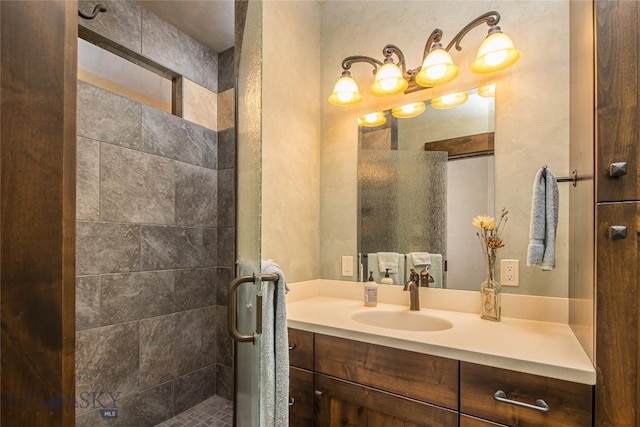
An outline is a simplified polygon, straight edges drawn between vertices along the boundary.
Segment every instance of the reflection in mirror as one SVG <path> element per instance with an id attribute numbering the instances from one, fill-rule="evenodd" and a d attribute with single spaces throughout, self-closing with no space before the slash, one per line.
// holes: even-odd
<path id="1" fill-rule="evenodd" d="M 494 101 L 492 87 L 480 89 L 468 90 L 466 102 L 452 108 L 441 108 L 442 101 L 434 108 L 428 100 L 423 113 L 411 118 L 403 118 L 396 109 L 383 112 L 385 121 L 382 125 L 378 117 L 374 125 L 368 124 L 365 116 L 361 117 L 359 137 L 358 170 L 358 251 L 361 257 L 360 280 L 365 280 L 371 270 L 378 283 L 384 276 L 392 252 L 398 254 L 397 269 L 392 261 L 390 276 L 395 284 L 403 284 L 408 278 L 410 269 L 414 268 L 419 273 L 428 261 L 428 271 L 433 277 L 428 286 L 475 290 L 486 275 L 486 268 L 471 219 L 479 214 L 494 215 Z"/>

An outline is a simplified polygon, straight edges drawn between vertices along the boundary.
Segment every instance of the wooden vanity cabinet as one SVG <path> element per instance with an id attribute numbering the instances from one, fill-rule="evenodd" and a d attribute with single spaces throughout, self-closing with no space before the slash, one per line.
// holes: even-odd
<path id="1" fill-rule="evenodd" d="M 340 427 L 345 426 L 380 427 L 557 427 L 588 427 L 592 425 L 593 386 L 496 368 L 341 338 L 291 329 L 290 378 L 290 392 L 295 401 L 290 410 L 290 426 Z M 494 395 L 499 389 L 506 393 L 506 398 L 533 405 L 537 399 L 543 399 L 550 409 L 545 412 L 495 400 Z"/>
<path id="2" fill-rule="evenodd" d="M 592 386 L 497 368 L 469 363 L 460 362 L 460 413 L 472 416 L 509 426 L 528 427 L 551 426 L 574 427 L 592 426 L 592 410 L 593 390 Z M 513 403 L 500 401 L 494 398 L 494 394 L 500 390 L 504 392 L 503 398 L 517 402 Z M 539 410 L 543 406 L 536 401 L 541 398 L 548 406 L 548 411 Z M 472 427 L 478 424 L 466 419 L 463 424 L 461 415 L 461 427 L 465 424 Z M 534 407 L 524 407 L 516 404 L 523 403 Z"/>

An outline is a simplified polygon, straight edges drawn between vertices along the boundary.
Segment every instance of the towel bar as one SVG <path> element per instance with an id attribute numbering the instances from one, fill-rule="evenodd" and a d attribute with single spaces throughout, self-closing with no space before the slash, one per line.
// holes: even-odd
<path id="1" fill-rule="evenodd" d="M 237 328 L 237 300 L 236 293 L 237 289 L 241 284 L 253 282 L 255 285 L 258 277 L 263 281 L 268 281 L 277 282 L 280 277 L 276 274 L 262 274 L 258 276 L 255 273 L 251 275 L 241 276 L 234 279 L 229 283 L 228 302 L 228 327 L 231 337 L 238 342 L 248 342 L 255 343 L 255 338 L 254 334 L 250 335 L 241 335 Z M 261 298 L 257 295 L 256 324 L 259 326 L 257 332 L 260 333 L 262 321 Z"/>
<path id="2" fill-rule="evenodd" d="M 565 177 L 557 177 L 557 182 L 571 182 L 573 183 L 573 187 L 577 187 L 578 175 L 577 170 L 574 169 L 571 173 L 571 176 Z M 547 165 L 543 165 L 544 173 L 546 174 Z"/>

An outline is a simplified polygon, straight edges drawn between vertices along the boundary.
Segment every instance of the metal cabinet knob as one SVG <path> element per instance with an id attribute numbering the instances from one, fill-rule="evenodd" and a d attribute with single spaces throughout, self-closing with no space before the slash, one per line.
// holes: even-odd
<path id="1" fill-rule="evenodd" d="M 626 239 L 627 235 L 627 227 L 625 226 L 610 226 L 609 231 L 609 238 L 613 240 L 617 240 Z"/>
<path id="2" fill-rule="evenodd" d="M 323 392 L 319 390 L 315 390 L 314 393 L 317 399 L 320 400 L 322 399 L 323 393 Z"/>
<path id="3" fill-rule="evenodd" d="M 296 344 L 294 343 L 290 343 L 288 347 L 289 351 L 291 351 L 295 349 L 296 348 Z"/>
<path id="4" fill-rule="evenodd" d="M 295 399 L 294 397 L 290 397 L 289 400 L 288 406 L 289 404 L 289 406 L 293 406 L 295 403 Z"/>
<path id="5" fill-rule="evenodd" d="M 617 177 L 627 175 L 627 162 L 614 162 L 609 165 L 609 172 L 608 172 L 611 177 Z"/>

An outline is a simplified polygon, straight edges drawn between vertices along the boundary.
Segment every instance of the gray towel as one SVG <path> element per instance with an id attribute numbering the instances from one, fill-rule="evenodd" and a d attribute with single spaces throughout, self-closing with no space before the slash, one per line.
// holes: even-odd
<path id="1" fill-rule="evenodd" d="M 555 249 L 556 232 L 558 220 L 559 196 L 557 182 L 555 175 L 547 168 L 541 168 L 536 175 L 533 187 L 533 193 L 530 230 L 530 242 L 528 247 L 527 260 L 527 265 L 540 267 L 544 271 L 554 270 L 556 264 Z"/>
<path id="2" fill-rule="evenodd" d="M 280 277 L 278 283 L 270 282 L 263 282 L 263 332 L 261 338 L 262 347 L 261 351 L 260 392 L 260 413 L 261 427 L 280 427 L 289 425 L 289 356 L 286 305 L 285 295 L 288 290 L 283 272 L 277 263 L 269 261 L 263 261 L 261 267 L 262 273 L 269 274 L 276 274 Z"/>

